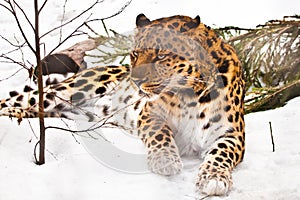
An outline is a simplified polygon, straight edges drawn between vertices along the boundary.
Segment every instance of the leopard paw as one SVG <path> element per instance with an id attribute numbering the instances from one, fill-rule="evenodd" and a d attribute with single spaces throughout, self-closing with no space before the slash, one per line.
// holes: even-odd
<path id="1" fill-rule="evenodd" d="M 26 112 L 21 108 L 9 107 L 5 107 L 0 110 L 0 116 L 7 116 L 11 118 L 17 118 L 18 120 L 19 125 L 20 123 L 22 120 L 22 119 L 27 117 Z"/>
<path id="2" fill-rule="evenodd" d="M 151 152 L 148 156 L 148 165 L 151 171 L 153 171 L 155 173 L 163 175 L 173 175 L 178 173 L 182 170 L 183 166 L 183 164 L 181 160 L 179 155 L 170 151 L 167 149 L 161 149 L 155 152 Z"/>
<path id="3" fill-rule="evenodd" d="M 224 195 L 229 191 L 232 185 L 232 178 L 230 172 L 228 172 L 218 171 L 217 169 L 213 169 L 209 172 L 205 170 L 200 171 L 197 183 L 196 184 L 198 190 L 204 194 L 211 196 L 216 195 L 220 195 L 218 196 Z"/>

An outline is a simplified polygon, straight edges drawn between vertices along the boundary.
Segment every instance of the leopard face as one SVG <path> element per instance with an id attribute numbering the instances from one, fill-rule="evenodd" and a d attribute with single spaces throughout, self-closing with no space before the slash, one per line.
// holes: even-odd
<path id="1" fill-rule="evenodd" d="M 193 19 L 188 17 L 178 16 L 160 19 L 151 22 L 143 15 L 137 16 L 137 32 L 135 35 L 135 45 L 134 49 L 131 53 L 131 64 L 132 66 L 131 77 L 141 91 L 150 96 L 158 95 L 166 91 L 175 90 L 180 90 L 197 86 L 199 91 L 201 87 L 203 88 L 208 81 L 212 81 L 212 75 L 215 69 L 211 59 L 200 43 L 191 36 L 195 30 L 200 24 L 200 20 L 199 16 Z"/>

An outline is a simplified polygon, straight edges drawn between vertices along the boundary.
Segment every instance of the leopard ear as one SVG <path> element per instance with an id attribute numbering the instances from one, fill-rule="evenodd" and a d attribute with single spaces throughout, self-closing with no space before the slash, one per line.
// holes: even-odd
<path id="1" fill-rule="evenodd" d="M 196 17 L 189 22 L 185 24 L 188 28 L 192 29 L 198 27 L 201 22 L 199 15 L 196 16 Z"/>
<path id="2" fill-rule="evenodd" d="M 139 28 L 143 27 L 149 24 L 150 24 L 151 21 L 143 14 L 139 14 L 136 19 L 136 26 Z"/>
<path id="3" fill-rule="evenodd" d="M 200 16 L 198 14 L 194 19 L 194 20 L 197 25 L 198 26 L 201 22 Z"/>

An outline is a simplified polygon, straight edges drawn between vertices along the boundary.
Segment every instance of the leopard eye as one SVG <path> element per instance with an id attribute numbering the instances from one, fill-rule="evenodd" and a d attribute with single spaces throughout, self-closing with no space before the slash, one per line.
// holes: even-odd
<path id="1" fill-rule="evenodd" d="M 138 57 L 139 53 L 136 51 L 132 51 L 132 54 L 136 57 Z"/>
<path id="2" fill-rule="evenodd" d="M 157 57 L 160 61 L 161 60 L 167 57 L 166 56 L 165 54 L 158 54 Z"/>

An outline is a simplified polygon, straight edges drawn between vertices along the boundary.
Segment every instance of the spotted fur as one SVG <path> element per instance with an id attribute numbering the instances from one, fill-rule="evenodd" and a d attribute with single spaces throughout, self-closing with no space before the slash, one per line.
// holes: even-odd
<path id="1" fill-rule="evenodd" d="M 183 166 L 181 156 L 199 155 L 204 160 L 200 166 L 196 184 L 199 191 L 208 195 L 224 195 L 229 191 L 232 185 L 231 173 L 235 166 L 242 161 L 245 149 L 244 116 L 243 100 L 244 96 L 244 82 L 242 78 L 241 64 L 233 48 L 218 37 L 212 29 L 200 22 L 198 15 L 195 19 L 185 16 L 174 16 L 151 21 L 145 15 L 141 14 L 136 19 L 137 29 L 135 35 L 135 44 L 131 54 L 131 66 L 110 66 L 87 69 L 60 83 L 47 86 L 44 90 L 45 117 L 62 117 L 73 118 L 81 113 L 90 121 L 100 120 L 104 117 L 120 114 L 120 119 L 116 122 L 128 127 L 131 132 L 136 129 L 136 134 L 140 137 L 148 151 L 148 166 L 153 172 L 165 175 L 172 175 L 180 172 Z M 0 114 L 21 119 L 25 117 L 37 117 L 37 89 L 25 88 L 23 93 L 11 92 L 11 98 L 2 100 Z M 100 110 L 96 113 L 81 108 L 85 107 L 94 106 L 96 101 L 100 102 Z M 128 115 L 137 113 L 135 118 L 129 118 Z M 104 99 L 116 103 L 105 103 Z"/>

